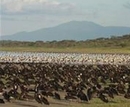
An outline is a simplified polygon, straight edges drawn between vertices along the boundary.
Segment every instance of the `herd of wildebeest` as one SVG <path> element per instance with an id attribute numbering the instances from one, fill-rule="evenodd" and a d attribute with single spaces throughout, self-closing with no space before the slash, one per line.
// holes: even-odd
<path id="1" fill-rule="evenodd" d="M 34 100 L 39 103 L 48 105 L 51 104 L 49 100 L 50 97 L 56 100 L 61 100 L 78 101 L 79 103 L 84 102 L 90 102 L 88 101 L 95 99 L 93 98 L 98 98 L 102 101 L 106 103 L 110 103 L 108 102 L 116 97 L 114 96 L 122 96 L 123 98 L 130 99 L 130 65 L 128 64 L 82 64 L 75 64 L 47 62 L 43 63 L 37 62 L 39 63 L 29 62 L 0 62 L 0 103 L 12 102 L 10 101 L 13 100 Z M 65 94 L 60 94 L 63 92 Z"/>

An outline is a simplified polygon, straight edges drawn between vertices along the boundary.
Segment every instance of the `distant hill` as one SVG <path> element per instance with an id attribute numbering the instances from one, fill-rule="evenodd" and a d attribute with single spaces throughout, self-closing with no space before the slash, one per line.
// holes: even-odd
<path id="1" fill-rule="evenodd" d="M 117 36 L 121 35 L 128 34 L 130 33 L 130 27 L 111 26 L 105 27 L 95 23 L 86 21 L 73 21 L 66 23 L 53 27 L 40 29 L 35 31 L 29 32 L 20 32 L 12 35 L 2 36 L 2 40 L 9 40 L 26 41 L 49 41 L 58 40 L 56 41 L 65 40 L 83 40 L 94 39 L 102 37 L 106 37 L 104 38 L 110 37 L 114 35 Z"/>

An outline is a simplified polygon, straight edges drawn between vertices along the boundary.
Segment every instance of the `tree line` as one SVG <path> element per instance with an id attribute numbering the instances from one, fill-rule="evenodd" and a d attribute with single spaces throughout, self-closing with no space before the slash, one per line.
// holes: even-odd
<path id="1" fill-rule="evenodd" d="M 27 41 L 17 41 L 5 40 L 1 40 L 0 43 L 0 47 L 39 47 L 54 48 L 64 48 L 68 47 L 77 48 L 85 48 L 90 47 L 88 48 L 99 47 L 116 47 L 114 48 L 118 47 L 116 48 L 120 47 L 118 48 L 130 47 L 130 34 L 126 34 L 128 35 L 118 36 L 112 36 L 109 38 L 99 38 L 91 40 L 85 40 L 79 41 L 73 40 L 69 40 L 55 41 L 57 40 L 51 41 L 37 41 L 33 42 Z"/>

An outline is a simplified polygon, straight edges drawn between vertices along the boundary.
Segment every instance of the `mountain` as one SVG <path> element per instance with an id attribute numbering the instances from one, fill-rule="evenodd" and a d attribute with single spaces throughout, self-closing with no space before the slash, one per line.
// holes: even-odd
<path id="1" fill-rule="evenodd" d="M 66 23 L 53 27 L 40 29 L 35 31 L 29 32 L 20 32 L 12 35 L 2 36 L 2 40 L 10 40 L 27 41 L 36 41 L 40 40 L 44 41 L 61 40 L 82 40 L 93 39 L 103 37 L 109 37 L 114 35 L 117 36 L 126 34 L 130 34 L 130 27 L 110 26 L 105 27 L 95 23 L 86 21 L 72 21 L 67 23 Z"/>

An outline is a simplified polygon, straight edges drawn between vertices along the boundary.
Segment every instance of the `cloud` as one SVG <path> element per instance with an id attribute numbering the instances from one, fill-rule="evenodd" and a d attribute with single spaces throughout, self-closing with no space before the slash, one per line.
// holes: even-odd
<path id="1" fill-rule="evenodd" d="M 42 20 L 58 19 L 58 20 L 62 19 L 66 20 L 71 19 L 71 20 L 85 19 L 93 18 L 97 17 L 97 13 L 95 11 L 87 9 L 83 10 L 79 5 L 72 2 L 58 2 L 54 0 L 0 0 L 2 1 L 1 5 L 2 9 L 1 14 L 3 16 L 2 20 L 22 21 L 29 21 Z M 14 20 L 11 19 L 14 18 Z M 38 18 L 41 17 L 43 18 Z M 38 17 L 35 17 L 36 16 Z M 29 18 L 26 18 L 27 17 Z"/>
<path id="2" fill-rule="evenodd" d="M 65 12 L 66 13 L 70 11 L 75 11 L 75 5 L 70 3 L 61 3 L 56 1 L 40 0 L 2 0 L 1 5 L 2 11 L 1 9 L 3 15 L 4 14 L 39 14 L 37 13 L 44 14 L 48 14 L 61 13 Z"/>
<path id="3" fill-rule="evenodd" d="M 124 8 L 130 9 L 130 2 L 128 2 L 122 6 L 126 7 Z"/>

